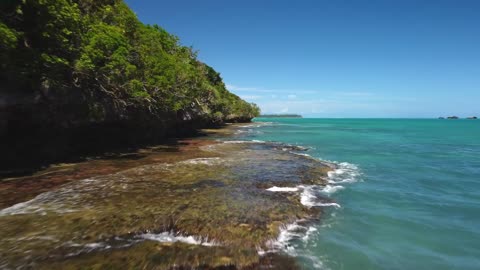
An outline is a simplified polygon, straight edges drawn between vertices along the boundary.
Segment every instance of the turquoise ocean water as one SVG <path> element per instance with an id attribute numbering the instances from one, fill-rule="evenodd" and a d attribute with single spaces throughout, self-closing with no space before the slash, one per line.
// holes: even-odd
<path id="1" fill-rule="evenodd" d="M 336 201 L 341 207 L 326 207 L 324 218 L 303 234 L 289 233 L 283 243 L 285 252 L 295 255 L 305 269 L 480 269 L 480 120 L 374 119 L 266 119 L 258 118 L 253 125 L 244 128 L 240 134 L 244 140 L 276 141 L 309 147 L 307 153 L 313 157 L 338 163 L 341 169 L 332 174 L 330 188 L 322 192 Z"/>

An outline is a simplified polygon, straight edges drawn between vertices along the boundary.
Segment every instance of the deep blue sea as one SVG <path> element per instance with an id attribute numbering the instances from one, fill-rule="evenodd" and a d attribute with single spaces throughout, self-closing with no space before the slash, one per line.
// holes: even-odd
<path id="1" fill-rule="evenodd" d="M 330 188 L 324 195 L 333 198 L 341 207 L 325 207 L 326 212 L 323 219 L 308 231 L 308 235 L 290 235 L 285 251 L 296 256 L 301 264 L 306 269 L 480 269 L 480 120 L 394 119 L 269 119 L 257 118 L 254 125 L 243 128 L 241 135 L 243 140 L 273 141 L 305 146 L 311 150 L 305 152 L 315 158 L 336 162 L 342 169 L 331 175 L 332 181 Z"/>

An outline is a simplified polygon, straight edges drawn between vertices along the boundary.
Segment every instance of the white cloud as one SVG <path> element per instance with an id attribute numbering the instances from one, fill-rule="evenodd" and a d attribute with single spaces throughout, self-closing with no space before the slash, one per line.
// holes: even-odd
<path id="1" fill-rule="evenodd" d="M 409 107 L 402 105 L 398 102 L 403 98 L 390 98 L 374 95 L 370 98 L 365 98 L 357 96 L 340 96 L 335 93 L 320 98 L 316 98 L 276 99 L 263 99 L 257 102 L 263 113 L 298 113 L 305 116 L 328 117 L 385 117 L 386 115 L 393 116 L 409 115 L 410 111 Z M 410 105 L 412 103 L 408 101 Z"/>
<path id="2" fill-rule="evenodd" d="M 261 99 L 263 97 L 259 95 L 240 95 L 240 99 L 241 98 L 248 101 Z"/>
<path id="3" fill-rule="evenodd" d="M 298 113 L 310 116 L 335 117 L 377 117 L 405 115 L 420 115 L 421 109 L 416 112 L 412 112 L 410 107 L 414 103 L 420 106 L 418 98 L 400 95 L 401 96 L 389 96 L 383 95 L 375 90 L 363 89 L 341 89 L 337 90 L 325 89 L 282 89 L 255 87 L 242 87 L 230 84 L 227 84 L 227 89 L 235 93 L 245 100 L 257 103 L 264 114 L 273 113 Z M 425 100 L 421 102 L 429 102 Z"/>
<path id="4" fill-rule="evenodd" d="M 300 93 L 307 94 L 311 94 L 323 92 L 319 90 L 312 90 L 292 89 L 277 89 L 273 88 L 253 87 L 249 87 L 239 86 L 231 84 L 226 84 L 226 88 L 230 91 L 234 92 L 239 91 L 264 92 L 262 93 L 282 93 L 284 94 L 290 92 Z"/>
<path id="5" fill-rule="evenodd" d="M 255 87 L 241 87 L 229 84 L 226 84 L 226 88 L 230 91 L 254 91 L 259 90 Z"/>

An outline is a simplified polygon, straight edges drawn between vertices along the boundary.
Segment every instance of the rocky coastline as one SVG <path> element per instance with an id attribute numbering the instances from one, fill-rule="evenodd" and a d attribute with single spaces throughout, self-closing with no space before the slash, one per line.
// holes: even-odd
<path id="1" fill-rule="evenodd" d="M 184 269 L 257 269 L 263 267 L 278 269 L 297 269 L 295 260 L 280 251 L 276 240 L 288 224 L 296 224 L 296 230 L 301 230 L 321 216 L 321 207 L 315 207 L 315 202 L 332 203 L 325 198 L 309 198 L 312 202 L 305 204 L 305 193 L 309 186 L 327 185 L 327 173 L 334 169 L 334 165 L 322 162 L 304 155 L 295 154 L 306 150 L 296 146 L 274 143 L 234 141 L 216 141 L 218 137 L 233 136 L 238 125 L 230 125 L 222 129 L 203 130 L 207 137 L 180 140 L 173 144 L 147 148 L 109 158 L 105 157 L 72 164 L 59 164 L 30 176 L 3 179 L 0 184 L 3 199 L 24 183 L 25 190 L 41 190 L 35 194 L 4 201 L 0 211 L 0 225 L 4 228 L 0 234 L 0 265 L 7 267 L 32 267 L 40 269 L 77 269 L 89 265 L 107 268 Z M 24 258 L 25 251 L 31 255 Z"/>

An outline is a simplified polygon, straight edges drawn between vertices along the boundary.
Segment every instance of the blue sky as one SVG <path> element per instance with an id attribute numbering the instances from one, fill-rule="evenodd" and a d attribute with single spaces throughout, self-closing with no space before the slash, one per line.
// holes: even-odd
<path id="1" fill-rule="evenodd" d="M 310 1 L 252 0 L 233 1 L 215 0 L 190 1 L 126 0 L 142 22 L 150 24 L 157 24 L 181 38 L 182 45 L 192 46 L 199 51 L 199 58 L 220 72 L 229 89 L 243 98 L 258 104 L 264 113 L 298 113 L 312 117 L 433 117 L 451 115 L 467 116 L 480 114 L 480 1 L 470 0 L 433 1 L 385 0 L 381 1 L 341 0 Z"/>

